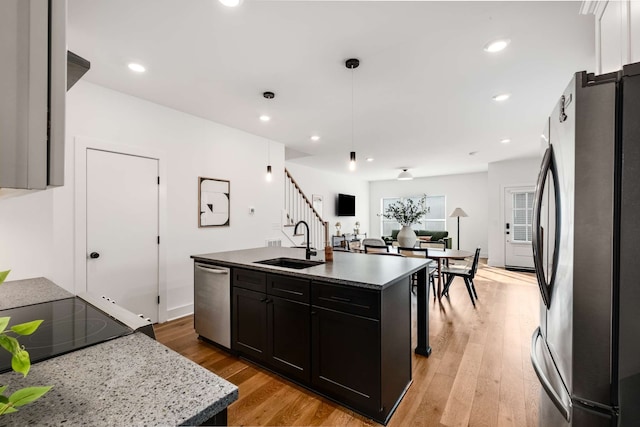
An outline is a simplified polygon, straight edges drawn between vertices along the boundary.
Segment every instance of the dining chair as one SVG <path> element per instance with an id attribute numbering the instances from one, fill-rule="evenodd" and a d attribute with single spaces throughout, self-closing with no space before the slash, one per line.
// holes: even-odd
<path id="1" fill-rule="evenodd" d="M 369 244 L 363 244 L 365 253 L 389 253 L 389 248 L 387 245 Z"/>
<path id="2" fill-rule="evenodd" d="M 385 246 L 386 244 L 384 240 L 380 238 L 364 238 L 362 241 L 362 245 L 370 245 Z"/>
<path id="3" fill-rule="evenodd" d="M 447 266 L 443 267 L 441 271 L 444 277 L 447 277 L 442 293 L 443 296 L 449 297 L 449 289 L 455 277 L 461 277 L 463 278 L 468 292 L 473 305 L 475 308 L 475 302 L 478 298 L 475 288 L 473 280 L 477 271 L 479 259 L 480 248 L 477 248 L 474 255 L 471 265 L 466 266 L 456 265 Z"/>
<path id="4" fill-rule="evenodd" d="M 428 259 L 428 248 L 397 247 L 397 249 L 399 254 L 410 254 L 414 256 L 417 254 L 424 254 L 424 257 Z M 432 262 L 428 268 L 428 279 L 433 291 L 434 298 L 437 298 L 435 287 L 435 278 L 437 274 L 437 268 Z M 415 293 L 414 289 L 417 285 L 417 273 L 412 274 L 412 292 Z"/>

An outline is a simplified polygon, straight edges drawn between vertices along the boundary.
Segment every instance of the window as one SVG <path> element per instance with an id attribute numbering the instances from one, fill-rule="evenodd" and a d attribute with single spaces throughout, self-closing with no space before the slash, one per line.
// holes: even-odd
<path id="1" fill-rule="evenodd" d="M 531 243 L 532 239 L 532 224 L 533 208 L 534 192 L 515 192 L 513 195 L 513 201 L 512 222 L 513 226 L 512 235 L 512 241 L 522 243 Z"/>
<path id="2" fill-rule="evenodd" d="M 427 196 L 426 203 L 428 211 L 420 223 L 412 225 L 413 230 L 446 231 L 446 204 L 445 196 Z M 388 219 L 380 215 L 381 221 L 381 236 L 390 236 L 393 230 L 399 230 L 402 226 L 392 219 Z M 385 212 L 388 206 L 396 202 L 412 199 L 417 203 L 423 196 L 412 196 L 408 197 L 382 198 L 381 202 L 382 212 Z"/>

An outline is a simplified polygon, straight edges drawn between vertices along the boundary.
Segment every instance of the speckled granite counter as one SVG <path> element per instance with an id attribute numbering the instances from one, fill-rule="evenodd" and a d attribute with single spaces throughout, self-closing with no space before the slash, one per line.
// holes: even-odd
<path id="1" fill-rule="evenodd" d="M 239 388 L 141 333 L 130 335 L 41 362 L 32 366 L 32 370 L 25 379 L 18 373 L 11 372 L 0 375 L 0 384 L 10 384 L 11 388 L 40 385 L 54 385 L 53 389 L 39 400 L 23 407 L 16 413 L 0 417 L 0 426 L 36 425 L 40 426 L 69 425 L 121 426 L 142 425 L 198 425 L 220 412 L 237 399 Z"/>
<path id="2" fill-rule="evenodd" d="M 38 401 L 20 408 L 18 412 L 0 417 L 0 426 L 107 425 L 111 426 L 138 425 L 197 425 L 209 420 L 226 409 L 239 396 L 237 387 L 140 332 L 132 334 L 34 364 L 26 378 L 14 372 L 0 373 L 0 385 L 9 385 L 8 394 L 22 387 L 38 385 L 54 385 L 53 389 Z M 72 297 L 74 296 L 45 278 L 10 281 L 0 285 L 0 310 Z"/>
<path id="3" fill-rule="evenodd" d="M 37 278 L 9 281 L 0 284 L 0 310 L 24 306 L 28 305 L 72 297 L 75 296 L 44 277 Z M 28 292 L 24 289 L 28 287 Z"/>
<path id="4" fill-rule="evenodd" d="M 423 268 L 429 264 L 431 260 L 407 257 L 400 257 L 342 252 L 334 252 L 334 261 L 302 269 L 293 269 L 261 264 L 257 264 L 256 261 L 282 257 L 305 259 L 305 250 L 301 248 L 271 247 L 260 248 L 196 255 L 191 256 L 194 260 L 211 263 L 222 266 L 250 268 L 256 270 L 276 272 L 279 274 L 303 278 L 318 279 L 328 282 L 366 288 L 383 289 L 398 279 L 413 273 Z M 318 251 L 319 255 L 310 259 L 324 261 L 324 251 Z"/>

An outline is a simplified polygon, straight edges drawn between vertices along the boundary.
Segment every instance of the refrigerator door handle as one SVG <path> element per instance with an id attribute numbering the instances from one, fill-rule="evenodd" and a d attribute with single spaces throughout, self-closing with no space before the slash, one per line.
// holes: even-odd
<path id="1" fill-rule="evenodd" d="M 553 403 L 567 421 L 570 421 L 571 413 L 571 405 L 570 400 L 566 404 L 557 392 L 543 371 L 543 369 L 538 357 L 536 350 L 538 344 L 538 340 L 543 338 L 539 327 L 533 332 L 530 353 L 533 368 L 542 386 Z M 544 342 L 540 345 L 545 345 Z"/>
<path id="2" fill-rule="evenodd" d="M 550 293 L 548 288 L 544 270 L 542 227 L 541 221 L 540 221 L 544 190 L 547 178 L 551 165 L 552 150 L 550 146 L 545 152 L 543 159 L 536 186 L 534 201 L 532 228 L 533 229 L 532 238 L 534 265 L 542 299 L 546 307 L 550 307 Z"/>

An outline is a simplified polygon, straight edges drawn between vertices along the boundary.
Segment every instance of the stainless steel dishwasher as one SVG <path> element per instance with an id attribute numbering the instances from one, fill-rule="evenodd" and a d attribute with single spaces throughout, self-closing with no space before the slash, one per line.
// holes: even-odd
<path id="1" fill-rule="evenodd" d="M 231 300 L 230 277 L 230 269 L 223 267 L 195 262 L 194 267 L 194 324 L 196 332 L 202 337 L 227 348 L 231 348 L 231 328 L 230 307 Z"/>

